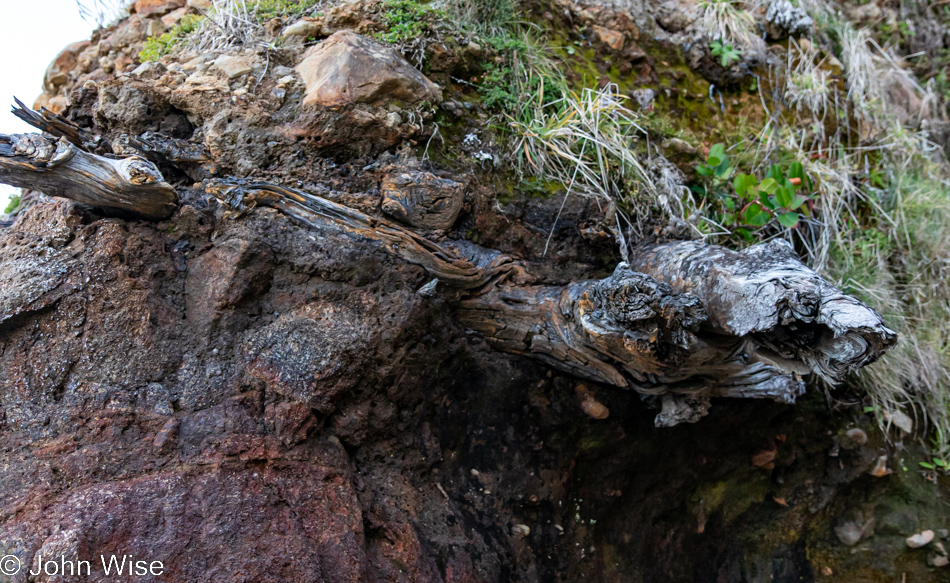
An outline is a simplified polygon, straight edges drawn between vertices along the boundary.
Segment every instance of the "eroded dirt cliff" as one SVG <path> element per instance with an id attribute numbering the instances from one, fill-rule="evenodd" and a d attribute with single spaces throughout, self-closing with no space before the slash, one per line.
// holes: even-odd
<path id="1" fill-rule="evenodd" d="M 173 53 L 158 61 L 140 63 L 145 40 L 198 10 L 183 2 L 138 0 L 132 16 L 68 49 L 47 72 L 43 102 L 90 132 L 89 151 L 102 155 L 149 154 L 182 200 L 168 221 L 144 221 L 32 192 L 0 239 L 0 551 L 33 566 L 37 556 L 87 558 L 119 553 L 164 563 L 157 581 L 410 581 L 414 582 L 593 581 L 937 581 L 946 576 L 939 559 L 950 525 L 946 476 L 917 470 L 927 454 L 923 442 L 894 430 L 887 440 L 854 393 L 812 385 L 796 405 L 722 398 L 699 423 L 656 428 L 656 409 L 636 392 L 578 379 L 523 356 L 502 353 L 457 321 L 453 293 L 432 293 L 429 274 L 368 238 L 312 229 L 271 208 L 234 213 L 209 195 L 202 181 L 225 175 L 268 180 L 308 191 L 378 217 L 399 220 L 443 245 L 466 240 L 523 260 L 549 285 L 610 275 L 621 256 L 610 231 L 613 210 L 593 199 L 540 196 L 495 161 L 506 152 L 491 139 L 490 112 L 456 76 L 472 78 L 486 49 L 460 38 L 427 47 L 429 80 L 416 70 L 382 92 L 351 99 L 313 93 L 306 62 L 329 51 L 304 45 L 385 31 L 378 2 L 344 3 L 309 19 L 278 18 L 260 24 L 271 41 L 297 21 L 305 35 L 265 49 L 256 46 Z M 674 6 L 566 6 L 531 6 L 530 15 L 584 32 L 597 56 L 619 62 L 617 73 L 646 82 L 675 79 L 665 96 L 688 109 L 709 108 L 696 94 L 697 70 L 728 83 L 729 71 L 708 56 L 677 45 L 689 32 Z M 911 550 L 906 538 L 929 528 L 937 541 Z M 696 156 L 674 142 L 665 148 L 671 160 Z M 755 107 L 747 93 L 728 106 L 731 113 Z M 61 580 L 21 573 L 10 581 Z"/>

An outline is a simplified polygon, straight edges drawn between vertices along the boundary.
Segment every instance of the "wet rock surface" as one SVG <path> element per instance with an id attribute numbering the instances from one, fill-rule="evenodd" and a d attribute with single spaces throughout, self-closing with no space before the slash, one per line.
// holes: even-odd
<path id="1" fill-rule="evenodd" d="M 344 236 L 317 238 L 279 215 L 260 209 L 241 219 L 223 219 L 193 197 L 172 220 L 156 225 L 105 218 L 66 202 L 42 203 L 25 212 L 0 240 L 4 250 L 0 267 L 13 283 L 3 298 L 7 319 L 0 323 L 4 518 L 0 523 L 0 540 L 26 564 L 38 554 L 122 552 L 161 560 L 168 570 L 163 580 L 214 581 L 577 581 L 743 580 L 749 569 L 787 581 L 813 577 L 822 565 L 840 572 L 859 559 L 840 549 L 895 540 L 890 557 L 906 551 L 904 540 L 933 522 L 940 495 L 899 508 L 891 502 L 904 483 L 869 475 L 882 445 L 878 436 L 862 441 L 851 427 L 847 450 L 821 429 L 832 422 L 820 396 L 793 408 L 761 402 L 734 402 L 716 408 L 699 424 L 657 430 L 650 410 L 634 394 L 576 380 L 529 361 L 494 351 L 454 323 L 444 297 L 415 294 L 427 280 L 423 272 L 370 245 Z M 22 268 L 23 249 L 43 246 L 54 260 Z M 63 273 L 29 295 L 17 292 L 38 273 Z M 857 500 L 865 510 L 860 519 L 848 513 Z M 822 549 L 817 559 L 804 559 L 805 548 Z M 755 463 L 761 451 L 769 451 L 769 463 Z M 865 417 L 858 430 L 874 437 Z"/>

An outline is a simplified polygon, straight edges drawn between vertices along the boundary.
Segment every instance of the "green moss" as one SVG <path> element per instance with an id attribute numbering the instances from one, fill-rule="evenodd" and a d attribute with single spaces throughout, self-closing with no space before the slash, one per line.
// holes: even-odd
<path id="1" fill-rule="evenodd" d="M 21 195 L 11 195 L 10 200 L 9 198 L 9 203 L 3 213 L 10 213 L 15 211 L 19 207 L 21 200 Z"/>
<path id="2" fill-rule="evenodd" d="M 152 61 L 156 61 L 163 56 L 168 54 L 190 34 L 198 29 L 204 17 L 193 15 L 189 15 L 182 18 L 177 25 L 167 32 L 157 37 L 151 37 L 146 40 L 143 48 L 139 55 L 139 60 L 143 63 Z"/>

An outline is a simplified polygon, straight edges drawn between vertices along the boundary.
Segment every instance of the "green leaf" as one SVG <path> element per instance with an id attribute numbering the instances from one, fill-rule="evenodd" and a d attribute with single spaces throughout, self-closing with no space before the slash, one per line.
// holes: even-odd
<path id="1" fill-rule="evenodd" d="M 761 193 L 759 196 L 759 200 L 763 207 L 771 211 L 773 211 L 777 208 L 777 204 L 774 197 L 768 197 L 766 193 Z"/>
<path id="2" fill-rule="evenodd" d="M 919 462 L 919 465 L 927 469 L 934 470 L 935 466 L 929 463 L 925 462 Z"/>
<path id="3" fill-rule="evenodd" d="M 735 206 L 735 201 L 731 198 L 724 198 L 722 202 L 725 207 L 729 210 L 734 210 Z"/>
<path id="4" fill-rule="evenodd" d="M 763 191 L 769 194 L 774 194 L 779 186 L 777 182 L 774 178 L 768 177 L 763 179 L 758 186 L 759 190 Z"/>
<path id="5" fill-rule="evenodd" d="M 941 468 L 945 468 L 949 465 L 947 461 L 942 459 L 934 458 L 933 461 L 936 466 Z"/>
<path id="6" fill-rule="evenodd" d="M 779 206 L 784 208 L 788 208 L 791 203 L 793 198 L 791 189 L 784 186 L 780 186 L 775 193 L 776 200 Z"/>
<path id="7" fill-rule="evenodd" d="M 777 182 L 780 181 L 784 178 L 783 173 L 780 167 L 776 165 L 771 165 L 765 176 L 774 180 Z"/>
<path id="8" fill-rule="evenodd" d="M 764 211 L 762 206 L 758 203 L 752 203 L 743 211 L 742 216 L 743 222 L 748 225 L 755 226 L 761 226 L 766 224 L 770 218 L 768 212 Z"/>
<path id="9" fill-rule="evenodd" d="M 795 228 L 798 224 L 799 220 L 799 216 L 797 212 L 785 212 L 787 213 L 780 214 L 777 218 L 779 223 L 783 226 L 787 228 Z"/>
<path id="10" fill-rule="evenodd" d="M 759 203 L 754 203 L 745 208 L 742 213 L 742 218 L 745 223 L 749 224 L 752 219 L 759 215 L 762 211 L 762 207 Z"/>
<path id="11" fill-rule="evenodd" d="M 716 173 L 718 178 L 722 180 L 728 180 L 732 175 L 735 170 L 734 168 L 728 165 L 728 159 L 718 166 Z"/>
<path id="12" fill-rule="evenodd" d="M 870 413 L 875 411 L 875 407 L 871 406 L 865 406 L 863 410 L 864 413 Z"/>
<path id="13" fill-rule="evenodd" d="M 752 241 L 754 237 L 752 232 L 747 229 L 743 228 L 736 228 L 735 233 L 740 235 L 745 241 L 750 242 Z"/>
<path id="14" fill-rule="evenodd" d="M 717 143 L 710 147 L 709 156 L 718 158 L 720 160 L 726 158 L 726 149 L 724 143 Z"/>
<path id="15" fill-rule="evenodd" d="M 797 210 L 800 208 L 809 200 L 807 196 L 796 194 L 788 206 L 789 210 Z"/>
<path id="16" fill-rule="evenodd" d="M 735 177 L 733 185 L 734 185 L 735 191 L 739 196 L 744 196 L 749 188 L 756 185 L 758 181 L 754 176 L 741 173 Z"/>
<path id="17" fill-rule="evenodd" d="M 788 177 L 793 178 L 800 178 L 804 183 L 805 175 L 803 165 L 799 162 L 795 162 L 790 165 L 788 173 Z"/>
<path id="18" fill-rule="evenodd" d="M 708 166 L 702 165 L 696 167 L 696 172 L 702 176 L 707 177 L 713 175 L 713 169 Z"/>

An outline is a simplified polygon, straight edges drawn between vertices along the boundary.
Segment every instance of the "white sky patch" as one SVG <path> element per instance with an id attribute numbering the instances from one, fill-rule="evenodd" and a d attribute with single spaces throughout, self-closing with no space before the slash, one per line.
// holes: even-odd
<path id="1" fill-rule="evenodd" d="M 26 133 L 36 130 L 10 113 L 14 95 L 21 100 L 30 107 L 42 91 L 42 79 L 47 66 L 67 44 L 89 38 L 94 27 L 81 18 L 76 0 L 0 0 L 0 133 Z M 7 206 L 9 195 L 17 193 L 19 189 L 0 184 L 0 213 Z"/>

